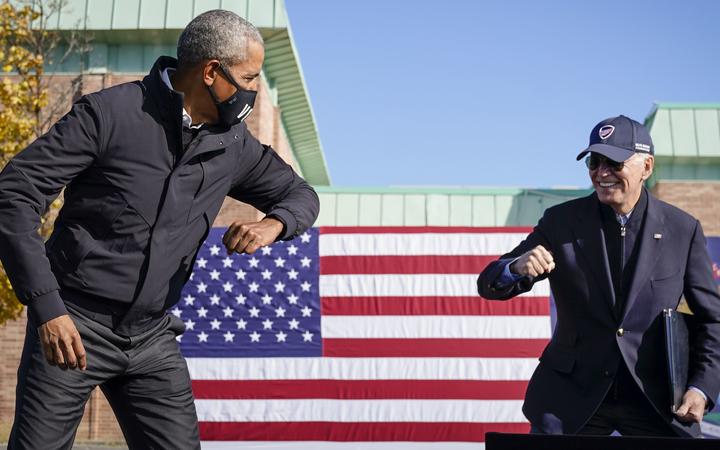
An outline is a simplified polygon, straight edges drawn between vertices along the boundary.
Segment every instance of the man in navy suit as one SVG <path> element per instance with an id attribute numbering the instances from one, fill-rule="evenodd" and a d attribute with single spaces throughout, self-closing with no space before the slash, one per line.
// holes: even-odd
<path id="1" fill-rule="evenodd" d="M 643 186 L 654 170 L 654 149 L 648 131 L 639 123 L 621 115 L 601 122 L 591 131 L 590 145 L 576 159 L 585 158 L 595 193 L 549 208 L 527 238 L 509 253 L 488 265 L 478 278 L 478 292 L 486 299 L 506 300 L 531 289 L 534 283 L 548 277 L 557 309 L 556 329 L 528 386 L 523 410 L 535 433 L 607 435 L 617 431 L 624 435 L 699 436 L 701 416 L 713 405 L 720 388 L 720 299 L 712 273 L 701 224 L 687 213 L 653 197 Z M 687 390 L 681 406 L 673 413 L 665 361 L 661 313 L 664 308 L 676 308 L 683 294 L 694 314 Z"/>

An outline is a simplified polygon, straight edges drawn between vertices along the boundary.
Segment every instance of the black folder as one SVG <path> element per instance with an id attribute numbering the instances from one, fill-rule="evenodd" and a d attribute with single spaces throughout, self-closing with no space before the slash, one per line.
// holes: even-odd
<path id="1" fill-rule="evenodd" d="M 688 327 L 683 314 L 673 309 L 664 309 L 662 314 L 664 327 L 666 357 L 669 380 L 669 386 L 672 402 L 671 408 L 673 413 L 681 406 L 683 397 L 686 391 L 687 386 L 689 359 L 689 336 Z"/>

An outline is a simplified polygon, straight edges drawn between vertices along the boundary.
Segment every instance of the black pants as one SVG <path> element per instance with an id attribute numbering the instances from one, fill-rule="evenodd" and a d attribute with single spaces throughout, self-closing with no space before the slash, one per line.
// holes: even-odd
<path id="1" fill-rule="evenodd" d="M 81 336 L 87 355 L 87 371 L 63 370 L 46 362 L 35 325 L 29 322 L 18 374 L 15 416 L 7 450 L 31 450 L 71 449 L 87 401 L 93 389 L 99 385 L 111 405 L 130 449 L 199 449 L 198 425 L 187 365 L 180 353 L 175 337 L 184 330 L 182 322 L 173 316 L 166 316 L 153 328 L 137 336 L 128 338 L 117 335 L 109 328 L 86 317 L 68 305 L 69 312 Z"/>
<path id="2" fill-rule="evenodd" d="M 582 435 L 610 435 L 615 431 L 625 436 L 657 436 L 678 437 L 678 435 L 672 428 L 660 415 L 637 385 L 624 364 L 621 364 L 613 384 L 599 408 L 578 433 Z"/>

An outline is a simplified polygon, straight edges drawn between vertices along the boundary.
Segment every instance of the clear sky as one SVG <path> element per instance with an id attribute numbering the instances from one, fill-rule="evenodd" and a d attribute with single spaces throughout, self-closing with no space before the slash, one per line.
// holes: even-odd
<path id="1" fill-rule="evenodd" d="M 606 117 L 624 114 L 642 122 L 656 102 L 720 102 L 720 0 L 611 0 L 601 1 L 435 0 L 285 0 L 333 185 L 340 186 L 521 186 L 525 187 L 590 186 L 584 165 L 573 158 L 586 144 L 591 127 Z"/>

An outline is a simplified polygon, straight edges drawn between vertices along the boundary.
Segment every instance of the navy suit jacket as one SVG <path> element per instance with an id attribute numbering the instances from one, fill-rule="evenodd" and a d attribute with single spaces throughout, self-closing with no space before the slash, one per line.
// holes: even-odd
<path id="1" fill-rule="evenodd" d="M 540 362 L 528 385 L 523 412 L 535 427 L 547 433 L 576 433 L 592 415 L 610 388 L 620 363 L 626 364 L 633 378 L 662 417 L 682 436 L 697 436 L 701 433 L 698 424 L 684 424 L 676 420 L 672 413 L 665 358 L 661 312 L 664 308 L 676 308 L 683 294 L 694 314 L 688 383 L 699 388 L 708 395 L 711 406 L 720 388 L 720 300 L 700 223 L 687 213 L 649 195 L 645 222 L 641 234 L 636 268 L 622 314 L 618 316 L 613 307 L 615 301 L 597 195 L 593 195 L 567 202 L 547 209 L 536 227 L 515 249 L 487 266 L 478 278 L 478 292 L 486 299 L 506 300 L 529 290 L 534 282 L 548 277 L 557 310 L 557 323 L 551 340 L 540 357 Z M 556 267 L 549 275 L 533 280 L 526 277 L 507 287 L 496 288 L 495 284 L 506 263 L 540 244 L 552 253 Z"/>

